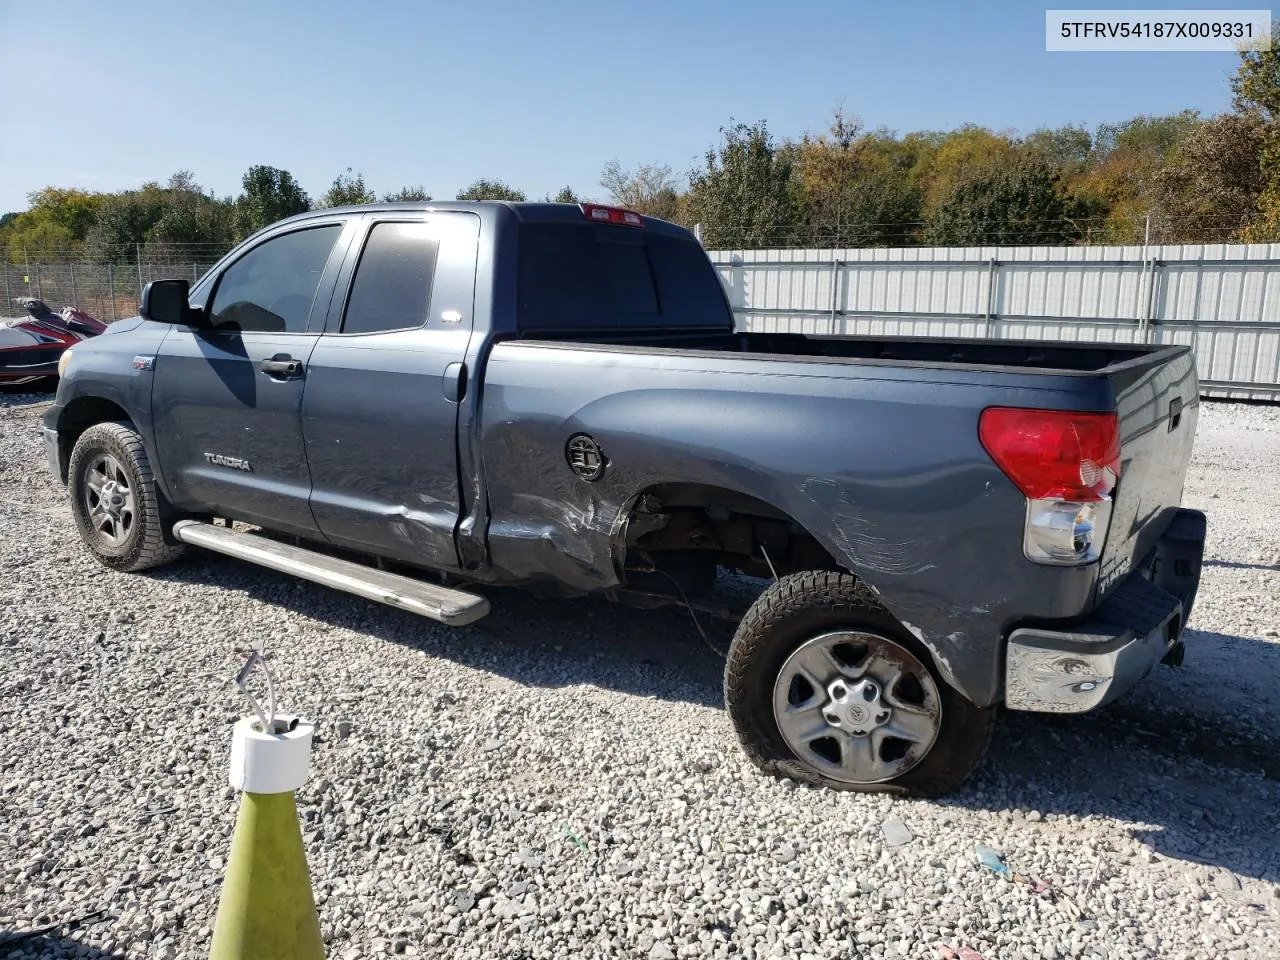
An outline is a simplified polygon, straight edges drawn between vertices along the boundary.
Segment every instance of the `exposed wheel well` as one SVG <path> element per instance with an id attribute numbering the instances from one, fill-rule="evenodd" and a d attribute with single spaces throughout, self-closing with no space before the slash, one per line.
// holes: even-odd
<path id="1" fill-rule="evenodd" d="M 63 482 L 67 482 L 67 471 L 71 452 L 82 433 L 93 425 L 104 422 L 131 422 L 131 418 L 121 407 L 112 401 L 96 397 L 79 397 L 67 404 L 58 421 L 59 464 Z"/>
<path id="2" fill-rule="evenodd" d="M 676 483 L 650 487 L 635 500 L 627 516 L 618 541 L 620 575 L 629 583 L 627 575 L 663 569 L 664 561 L 677 561 L 662 575 L 681 574 L 692 566 L 721 566 L 761 578 L 810 570 L 841 570 L 839 564 L 819 542 L 788 514 L 757 498 L 739 492 L 702 484 Z"/>

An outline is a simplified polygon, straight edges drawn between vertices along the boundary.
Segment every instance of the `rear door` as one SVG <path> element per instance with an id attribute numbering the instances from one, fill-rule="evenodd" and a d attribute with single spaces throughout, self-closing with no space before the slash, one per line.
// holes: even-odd
<path id="1" fill-rule="evenodd" d="M 267 235 L 197 286 L 191 301 L 207 308 L 213 325 L 210 330 L 171 329 L 155 359 L 152 405 L 158 456 L 176 506 L 201 509 L 299 535 L 318 533 L 309 505 L 311 484 L 301 432 L 301 403 L 310 355 L 318 339 L 344 249 L 358 218 L 338 217 L 295 224 Z"/>
<path id="2" fill-rule="evenodd" d="M 458 402 L 469 387 L 463 361 L 471 334 L 480 218 L 466 212 L 370 213 L 341 273 L 324 332 L 311 356 L 303 402 L 303 428 L 312 477 L 311 509 L 321 530 L 333 543 L 437 569 L 457 568 L 454 534 L 460 511 L 457 446 Z"/>

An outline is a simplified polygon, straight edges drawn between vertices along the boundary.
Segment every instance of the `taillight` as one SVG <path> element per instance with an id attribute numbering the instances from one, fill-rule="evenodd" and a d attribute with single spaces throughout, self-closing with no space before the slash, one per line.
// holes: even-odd
<path id="1" fill-rule="evenodd" d="M 1117 416 L 1113 413 L 1091 413 L 1013 408 L 989 408 L 980 415 L 979 438 L 992 459 L 1027 498 L 1024 552 L 1029 559 L 1042 563 L 1072 565 L 1090 562 L 1099 558 L 1111 517 L 1111 494 L 1119 479 L 1121 456 Z"/>
<path id="2" fill-rule="evenodd" d="M 580 206 L 585 217 L 595 222 L 610 223 L 639 227 L 644 227 L 642 215 L 632 211 L 598 204 L 582 203 Z"/>
<path id="3" fill-rule="evenodd" d="M 1097 501 L 1107 497 L 1118 481 L 1121 456 L 1116 413 L 1085 413 L 1014 408 L 989 408 L 981 414 L 980 431 L 981 442 L 998 466 L 1029 499 L 1058 499 L 1081 502 Z"/>

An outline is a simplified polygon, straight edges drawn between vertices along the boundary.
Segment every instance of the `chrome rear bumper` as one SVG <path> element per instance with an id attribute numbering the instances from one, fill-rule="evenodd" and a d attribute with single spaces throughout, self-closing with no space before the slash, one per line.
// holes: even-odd
<path id="1" fill-rule="evenodd" d="M 1005 674 L 1005 703 L 1010 709 L 1059 713 L 1081 713 L 1100 707 L 1128 691 L 1180 646 L 1182 630 L 1190 616 L 1198 588 L 1206 529 L 1203 512 L 1179 509 L 1163 537 L 1137 570 L 1130 574 L 1085 621 L 1062 628 L 1025 627 L 1014 630 L 1008 638 Z"/>

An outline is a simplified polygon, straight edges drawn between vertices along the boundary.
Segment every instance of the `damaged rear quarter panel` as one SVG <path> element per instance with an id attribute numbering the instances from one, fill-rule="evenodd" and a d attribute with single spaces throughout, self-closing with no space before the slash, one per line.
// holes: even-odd
<path id="1" fill-rule="evenodd" d="M 1043 386 L 993 385 L 991 371 L 921 370 L 773 360 L 735 354 L 606 348 L 525 341 L 495 346 L 485 372 L 481 443 L 490 517 L 488 536 L 491 560 L 500 576 L 521 579 L 551 576 L 579 589 L 597 589 L 617 584 L 611 535 L 620 516 L 643 490 L 659 483 L 700 483 L 754 496 L 789 514 L 844 566 L 872 585 L 883 603 L 927 647 L 945 678 L 978 704 L 999 698 L 1002 633 L 1017 617 L 1073 615 L 1088 602 L 1093 572 L 1036 567 L 1021 556 L 1024 499 L 990 461 L 977 438 L 980 409 L 999 402 L 1047 406 L 1081 399 L 1049 396 Z M 582 431 L 600 443 L 609 464 L 599 481 L 583 481 L 568 468 L 565 441 Z"/>

